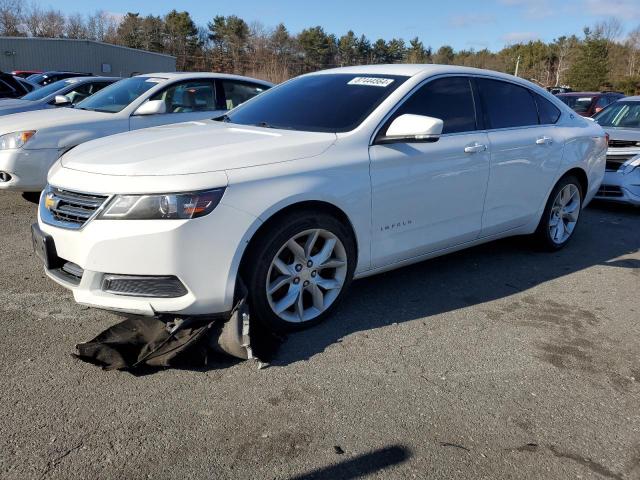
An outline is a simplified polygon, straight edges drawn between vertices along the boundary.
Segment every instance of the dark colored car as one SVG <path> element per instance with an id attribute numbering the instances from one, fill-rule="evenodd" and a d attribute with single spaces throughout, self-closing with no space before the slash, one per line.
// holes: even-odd
<path id="1" fill-rule="evenodd" d="M 29 70 L 18 70 L 10 72 L 12 75 L 18 77 L 27 79 L 26 78 L 33 75 L 41 74 L 42 72 L 43 71 Z"/>
<path id="2" fill-rule="evenodd" d="M 27 82 L 22 81 L 11 74 L 0 72 L 0 99 L 7 98 L 16 99 L 14 98 L 19 98 L 31 91 L 28 88 Z"/>
<path id="3" fill-rule="evenodd" d="M 612 103 L 626 96 L 619 92 L 572 92 L 558 94 L 557 97 L 580 115 L 586 117 L 591 117 L 599 112 Z"/>
<path id="4" fill-rule="evenodd" d="M 554 95 L 568 93 L 572 92 L 572 89 L 568 87 L 551 87 L 546 89 Z"/>
<path id="5" fill-rule="evenodd" d="M 35 83 L 41 86 L 45 86 L 51 83 L 68 78 L 79 77 L 91 76 L 93 75 L 90 73 L 66 72 L 56 71 L 51 71 L 33 75 L 26 78 L 29 82 Z"/>

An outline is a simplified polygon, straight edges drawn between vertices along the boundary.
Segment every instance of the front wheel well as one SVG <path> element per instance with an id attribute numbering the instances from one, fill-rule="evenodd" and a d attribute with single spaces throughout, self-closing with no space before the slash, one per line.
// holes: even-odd
<path id="1" fill-rule="evenodd" d="M 282 218 L 295 212 L 307 211 L 311 214 L 324 213 L 331 215 L 343 224 L 351 233 L 356 250 L 356 263 L 357 265 L 358 248 L 357 237 L 352 224 L 345 212 L 336 206 L 330 203 L 322 201 L 304 201 L 289 205 L 278 211 L 269 217 L 258 229 L 253 235 L 249 241 L 243 253 L 238 272 L 240 277 L 246 272 L 247 262 L 253 247 L 258 240 L 269 231 L 274 224 Z"/>

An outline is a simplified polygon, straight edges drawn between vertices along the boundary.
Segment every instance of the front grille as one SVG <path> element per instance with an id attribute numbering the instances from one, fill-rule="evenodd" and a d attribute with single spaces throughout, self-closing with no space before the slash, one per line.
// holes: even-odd
<path id="1" fill-rule="evenodd" d="M 597 196 L 602 197 L 610 197 L 608 198 L 623 197 L 623 192 L 619 186 L 609 185 L 602 185 L 598 191 Z"/>
<path id="2" fill-rule="evenodd" d="M 606 171 L 616 171 L 626 162 L 638 154 L 627 154 L 625 155 L 607 155 L 606 160 Z"/>
<path id="3" fill-rule="evenodd" d="M 102 284 L 102 291 L 117 295 L 141 297 L 166 298 L 177 298 L 186 295 L 188 292 L 186 288 L 178 278 L 174 276 L 137 276 L 115 275 L 105 275 Z"/>
<path id="4" fill-rule="evenodd" d="M 640 147 L 640 140 L 610 140 L 609 143 L 609 147 L 618 148 L 629 148 Z"/>
<path id="5" fill-rule="evenodd" d="M 59 226 L 65 228 L 78 229 L 82 227 L 88 220 L 92 218 L 109 197 L 107 196 L 83 193 L 60 189 L 55 187 L 49 187 L 46 191 L 40 206 L 41 215 L 44 222 L 55 226 Z"/>

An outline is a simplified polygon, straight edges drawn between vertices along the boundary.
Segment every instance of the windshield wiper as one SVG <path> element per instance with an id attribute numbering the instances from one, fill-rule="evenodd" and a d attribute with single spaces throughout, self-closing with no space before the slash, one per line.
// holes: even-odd
<path id="1" fill-rule="evenodd" d="M 216 117 L 212 120 L 216 121 L 220 121 L 226 123 L 231 122 L 231 121 L 230 117 L 226 114 L 223 115 L 218 117 Z"/>

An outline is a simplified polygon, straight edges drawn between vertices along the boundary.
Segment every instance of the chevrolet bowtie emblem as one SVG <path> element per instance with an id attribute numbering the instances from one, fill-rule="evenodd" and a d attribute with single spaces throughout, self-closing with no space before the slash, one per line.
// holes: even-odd
<path id="1" fill-rule="evenodd" d="M 46 195 L 44 205 L 46 209 L 51 210 L 57 207 L 59 200 L 51 193 L 50 193 Z"/>

